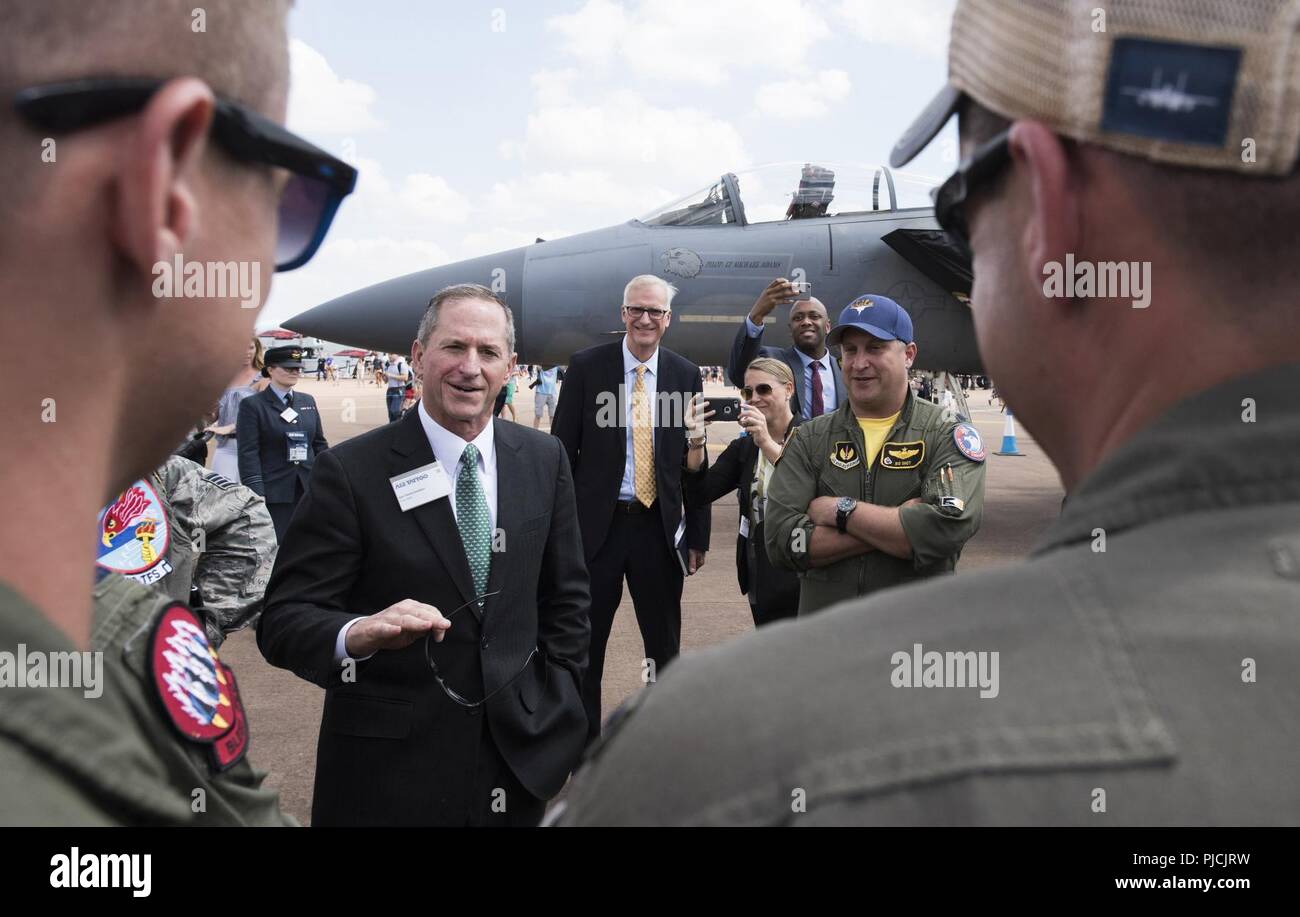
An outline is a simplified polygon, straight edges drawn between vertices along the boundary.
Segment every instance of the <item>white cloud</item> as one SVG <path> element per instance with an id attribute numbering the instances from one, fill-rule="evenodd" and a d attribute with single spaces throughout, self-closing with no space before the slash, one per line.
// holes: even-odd
<path id="1" fill-rule="evenodd" d="M 561 35 L 561 50 L 588 66 L 616 66 L 653 80 L 714 86 L 727 81 L 733 70 L 751 68 L 797 72 L 804 69 L 810 47 L 832 33 L 814 4 L 803 0 L 710 0 L 706 4 L 681 0 L 643 0 L 631 6 L 606 0 L 588 0 L 577 12 L 548 19 L 547 28 Z"/>
<path id="2" fill-rule="evenodd" d="M 834 11 L 857 36 L 869 42 L 900 47 L 934 57 L 945 57 L 956 0 L 909 0 L 905 4 L 894 0 L 842 0 Z"/>
<path id="3" fill-rule="evenodd" d="M 290 60 L 291 78 L 287 123 L 291 130 L 305 134 L 347 134 L 381 129 L 384 125 L 372 112 L 377 93 L 372 87 L 364 83 L 339 77 L 322 54 L 299 39 L 291 39 L 290 44 Z"/>
<path id="4" fill-rule="evenodd" d="M 822 117 L 829 111 L 832 103 L 842 101 L 849 93 L 851 86 L 848 74 L 842 70 L 824 70 L 811 79 L 782 81 L 764 84 L 755 92 L 755 105 L 760 113 L 781 120 L 806 120 Z"/>

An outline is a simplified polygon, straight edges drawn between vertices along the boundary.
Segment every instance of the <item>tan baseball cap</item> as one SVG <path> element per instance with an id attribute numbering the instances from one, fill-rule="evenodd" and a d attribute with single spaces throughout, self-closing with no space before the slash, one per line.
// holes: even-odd
<path id="1" fill-rule="evenodd" d="M 894 168 L 907 164 L 935 137 L 967 96 L 1006 119 L 1037 119 L 1064 136 L 1161 162 L 1265 176 L 1291 174 L 1300 150 L 1300 0 L 959 0 L 953 20 L 949 51 L 949 82 L 896 144 L 889 159 Z"/>

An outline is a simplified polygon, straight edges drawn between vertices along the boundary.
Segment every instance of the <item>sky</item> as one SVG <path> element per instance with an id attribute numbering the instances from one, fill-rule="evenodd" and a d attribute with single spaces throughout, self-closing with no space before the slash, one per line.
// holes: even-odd
<path id="1" fill-rule="evenodd" d="M 322 248 L 306 267 L 277 276 L 257 327 L 264 329 L 341 294 L 409 272 L 627 221 L 710 184 L 723 174 L 776 162 L 886 163 L 894 142 L 946 81 L 947 35 L 955 0 L 551 0 L 525 3 L 430 0 L 298 0 L 290 17 L 291 75 L 288 127 L 360 169 L 357 191 L 344 202 Z M 956 166 L 955 129 L 951 128 L 905 170 L 937 183 Z"/>

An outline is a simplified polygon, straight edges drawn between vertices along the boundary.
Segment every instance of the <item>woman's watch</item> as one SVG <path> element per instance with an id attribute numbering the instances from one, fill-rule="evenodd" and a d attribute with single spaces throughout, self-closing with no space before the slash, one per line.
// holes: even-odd
<path id="1" fill-rule="evenodd" d="M 841 497 L 837 500 L 836 507 L 836 526 L 838 531 L 843 534 L 847 532 L 847 526 L 848 518 L 856 508 L 858 501 L 850 497 Z"/>
<path id="2" fill-rule="evenodd" d="M 689 437 L 687 439 L 688 448 L 699 448 L 705 446 L 707 442 L 707 429 L 698 439 Z"/>

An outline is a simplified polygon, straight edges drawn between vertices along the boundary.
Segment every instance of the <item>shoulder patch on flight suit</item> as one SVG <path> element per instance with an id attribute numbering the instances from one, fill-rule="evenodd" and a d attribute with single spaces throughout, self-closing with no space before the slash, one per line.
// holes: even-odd
<path id="1" fill-rule="evenodd" d="M 216 772 L 227 770 L 243 758 L 250 741 L 246 717 L 232 671 L 221 662 L 209 642 L 201 622 L 188 606 L 178 602 L 165 607 L 155 622 L 149 646 L 149 668 L 157 696 L 168 718 L 183 737 L 191 742 L 209 745 L 211 767 Z"/>
<path id="2" fill-rule="evenodd" d="M 166 558 L 171 544 L 171 529 L 166 511 L 158 492 L 149 480 L 138 480 L 99 513 L 99 536 L 96 563 L 97 567 L 108 572 L 121 574 L 145 585 L 155 583 L 171 573 L 173 568 Z"/>
<path id="3" fill-rule="evenodd" d="M 954 442 L 959 451 L 967 458 L 976 462 L 983 462 L 986 457 L 986 452 L 978 430 L 970 423 L 963 422 L 957 424 L 953 430 Z"/>
<path id="4" fill-rule="evenodd" d="M 894 470 L 908 470 L 918 468 L 923 461 L 925 453 L 925 440 L 919 440 L 908 442 L 886 442 L 882 447 L 882 456 L 880 462 L 882 467 Z"/>
<path id="5" fill-rule="evenodd" d="M 833 446 L 829 456 L 830 463 L 842 470 L 848 470 L 858 465 L 861 460 L 856 448 L 856 444 L 851 441 L 836 441 Z"/>

